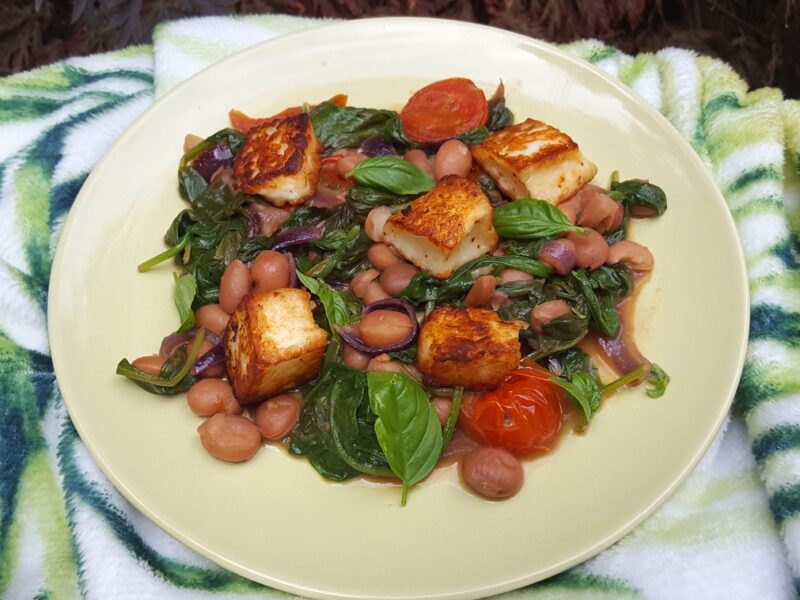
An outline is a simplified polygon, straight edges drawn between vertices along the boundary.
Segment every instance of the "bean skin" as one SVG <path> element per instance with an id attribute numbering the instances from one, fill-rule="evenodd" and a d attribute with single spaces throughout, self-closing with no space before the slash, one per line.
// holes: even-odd
<path id="1" fill-rule="evenodd" d="M 222 335 L 229 321 L 230 316 L 227 312 L 223 310 L 219 304 L 208 304 L 201 307 L 195 312 L 195 316 L 197 325 L 203 327 L 218 336 Z"/>
<path id="2" fill-rule="evenodd" d="M 240 462 L 245 461 L 253 457 L 260 447 L 262 437 L 258 427 L 250 420 L 242 416 L 217 413 L 197 428 L 203 447 L 215 458 L 229 462 Z"/>
<path id="3" fill-rule="evenodd" d="M 276 289 L 288 287 L 290 277 L 288 260 L 284 255 L 278 252 L 267 250 L 259 253 L 253 261 L 250 272 L 254 290 L 258 292 L 264 292 Z"/>
<path id="4" fill-rule="evenodd" d="M 220 379 L 209 379 L 200 380 L 189 388 L 187 395 L 187 402 L 192 412 L 201 417 L 208 417 L 221 412 L 229 414 L 241 414 L 242 409 L 235 397 L 232 388 L 228 382 Z"/>
<path id="5" fill-rule="evenodd" d="M 154 377 L 159 377 L 161 369 L 166 361 L 166 358 L 159 355 L 150 355 L 136 358 L 131 364 L 135 368 Z"/>
<path id="6" fill-rule="evenodd" d="M 500 282 L 503 284 L 519 281 L 530 281 L 534 279 L 533 275 L 525 272 L 510 268 L 506 268 L 501 272 L 500 277 Z"/>
<path id="7" fill-rule="evenodd" d="M 364 229 L 365 234 L 374 242 L 383 242 L 383 232 L 386 221 L 391 217 L 391 209 L 386 206 L 378 206 L 369 211 L 365 221 Z"/>
<path id="8" fill-rule="evenodd" d="M 364 343 L 373 348 L 378 348 L 397 343 L 409 336 L 412 330 L 412 323 L 406 314 L 390 310 L 376 310 L 366 315 L 359 323 L 358 328 L 359 334 Z"/>
<path id="9" fill-rule="evenodd" d="M 441 425 L 445 425 L 449 416 L 452 406 L 452 400 L 449 398 L 437 396 L 431 399 L 431 402 L 436 410 L 437 416 Z"/>
<path id="10" fill-rule="evenodd" d="M 586 234 L 574 233 L 574 232 L 567 234 L 566 239 L 572 241 L 575 247 L 578 268 L 587 268 L 591 270 L 596 269 L 604 264 L 608 257 L 609 247 L 604 237 L 596 231 L 590 228 L 585 228 Z"/>
<path id="11" fill-rule="evenodd" d="M 437 181 L 448 175 L 455 175 L 459 177 L 466 177 L 470 172 L 472 165 L 472 156 L 467 146 L 459 140 L 455 139 L 451 139 L 442 144 L 436 154 L 434 161 L 434 174 Z"/>
<path id="12" fill-rule="evenodd" d="M 653 269 L 654 263 L 654 258 L 649 249 L 642 245 L 629 240 L 622 240 L 610 246 L 606 264 L 615 264 L 622 263 L 628 266 L 632 271 L 649 271 Z"/>
<path id="13" fill-rule="evenodd" d="M 415 165 L 432 178 L 434 178 L 434 170 L 429 159 L 424 151 L 417 149 L 407 151 L 403 158 L 408 162 Z"/>
<path id="14" fill-rule="evenodd" d="M 401 362 L 393 359 L 387 354 L 381 354 L 371 359 L 367 367 L 367 371 L 394 372 L 405 372 Z"/>
<path id="15" fill-rule="evenodd" d="M 520 463 L 513 455 L 503 449 L 482 447 L 474 450 L 463 457 L 460 462 L 462 477 L 469 487 L 482 496 L 492 499 L 503 499 L 511 497 L 520 490 L 524 481 L 524 472 Z"/>
<path id="16" fill-rule="evenodd" d="M 366 305 L 371 304 L 380 300 L 387 299 L 390 297 L 377 281 L 372 281 L 367 287 L 366 291 L 361 301 Z"/>
<path id="17" fill-rule="evenodd" d="M 222 275 L 220 283 L 219 302 L 222 309 L 229 314 L 234 313 L 241 299 L 250 291 L 250 273 L 246 265 L 241 261 L 235 258 L 226 268 Z"/>
<path id="18" fill-rule="evenodd" d="M 530 322 L 533 329 L 540 333 L 543 325 L 559 317 L 567 314 L 571 312 L 571 306 L 562 300 L 552 300 L 536 305 L 533 309 L 530 316 Z"/>
<path id="19" fill-rule="evenodd" d="M 371 282 L 377 278 L 380 274 L 377 270 L 373 269 L 363 271 L 356 274 L 350 284 L 350 289 L 357 298 L 363 299 Z"/>
<path id="20" fill-rule="evenodd" d="M 484 307 L 490 306 L 492 297 L 495 293 L 496 283 L 495 278 L 491 275 L 485 275 L 477 278 L 466 297 L 464 303 L 465 307 L 471 308 Z"/>
<path id="21" fill-rule="evenodd" d="M 370 356 L 359 351 L 344 343 L 342 350 L 342 359 L 345 365 L 354 369 L 366 369 L 369 363 L 371 358 Z"/>
<path id="22" fill-rule="evenodd" d="M 389 267 L 400 263 L 401 259 L 391 247 L 382 243 L 375 243 L 368 249 L 367 257 L 370 263 L 378 270 L 383 270 Z"/>
<path id="23" fill-rule="evenodd" d="M 298 421 L 300 413 L 300 403 L 290 395 L 283 394 L 263 402 L 258 408 L 255 415 L 255 422 L 263 438 L 275 441 L 283 440 L 292 432 Z"/>
<path id="24" fill-rule="evenodd" d="M 380 284 L 385 291 L 392 297 L 399 297 L 401 293 L 409 284 L 412 279 L 420 270 L 409 263 L 400 262 L 385 269 L 380 277 Z"/>

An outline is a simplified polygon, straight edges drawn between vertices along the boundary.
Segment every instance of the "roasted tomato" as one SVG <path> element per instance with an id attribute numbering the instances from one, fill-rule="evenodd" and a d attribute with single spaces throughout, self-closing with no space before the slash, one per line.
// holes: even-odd
<path id="1" fill-rule="evenodd" d="M 488 105 L 483 91 L 470 80 L 463 78 L 452 78 L 435 82 L 415 92 L 400 113 L 401 124 L 409 137 L 418 143 L 441 142 L 486 124 L 488 117 Z"/>
<path id="2" fill-rule="evenodd" d="M 550 371 L 531 363 L 516 370 L 494 390 L 481 395 L 469 394 L 464 399 L 460 414 L 460 421 L 470 435 L 487 446 L 502 448 L 515 453 L 523 453 L 535 450 L 550 450 L 557 438 L 564 420 L 562 405 L 564 393 L 560 387 L 549 381 Z"/>

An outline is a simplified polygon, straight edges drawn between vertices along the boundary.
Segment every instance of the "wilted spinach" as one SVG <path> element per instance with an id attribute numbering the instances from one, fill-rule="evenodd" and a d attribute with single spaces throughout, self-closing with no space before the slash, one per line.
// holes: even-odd
<path id="1" fill-rule="evenodd" d="M 627 180 L 612 183 L 610 196 L 616 200 L 621 200 L 627 208 L 631 209 L 635 207 L 649 211 L 658 216 L 662 215 L 667 209 L 667 199 L 663 189 L 656 185 L 642 180 Z"/>
<path id="2" fill-rule="evenodd" d="M 192 161 L 205 150 L 217 144 L 224 144 L 229 147 L 233 155 L 236 155 L 246 138 L 245 134 L 234 129 L 229 128 L 225 128 L 213 134 L 201 142 L 182 156 L 180 167 L 188 167 Z"/>
<path id="3" fill-rule="evenodd" d="M 351 189 L 346 196 L 346 200 L 350 207 L 359 215 L 363 218 L 374 208 L 378 206 L 395 206 L 407 203 L 410 200 L 408 196 L 400 195 L 381 189 L 359 185 Z"/>
<path id="4" fill-rule="evenodd" d="M 175 289 L 174 302 L 179 315 L 180 324 L 176 332 L 184 332 L 194 327 L 195 321 L 195 317 L 192 306 L 196 292 L 196 284 L 194 276 L 190 272 L 179 277 L 177 273 L 173 273 L 173 277 L 175 284 Z"/>
<path id="5" fill-rule="evenodd" d="M 504 97 L 503 97 L 491 107 L 488 118 L 487 127 L 490 131 L 496 131 L 507 127 L 513 124 L 514 120 L 514 114 L 507 108 Z"/>
<path id="6" fill-rule="evenodd" d="M 605 335 L 610 336 L 614 336 L 618 332 L 620 324 L 613 297 L 611 294 L 604 295 L 602 303 L 595 293 L 591 283 L 585 272 L 581 270 L 576 270 L 571 272 L 571 277 L 576 284 L 585 301 L 591 316 L 591 324 Z"/>
<path id="7" fill-rule="evenodd" d="M 328 154 L 340 148 L 348 147 L 353 148 L 360 146 L 365 140 L 375 136 L 381 136 L 387 142 L 394 144 L 401 149 L 409 148 L 413 145 L 404 132 L 396 111 L 351 107 L 341 107 L 330 102 L 323 102 L 310 110 L 309 114 L 317 137 L 325 148 L 325 153 Z"/>
<path id="8" fill-rule="evenodd" d="M 573 373 L 569 379 L 554 376 L 549 379 L 565 390 L 576 405 L 581 410 L 582 416 L 581 429 L 584 429 L 589 423 L 594 414 L 599 410 L 601 403 L 601 389 L 599 383 L 596 378 L 589 373 L 584 371 Z"/>
<path id="9" fill-rule="evenodd" d="M 147 391 L 157 395 L 171 395 L 187 391 L 197 379 L 189 373 L 191 368 L 197 360 L 204 337 L 204 330 L 200 328 L 188 350 L 186 345 L 178 348 L 162 367 L 158 378 L 133 367 L 127 359 L 122 359 L 117 365 L 116 374 L 125 376 Z"/>
<path id="10" fill-rule="evenodd" d="M 456 137 L 467 146 L 471 146 L 479 143 L 485 140 L 490 135 L 490 131 L 484 125 L 466 132 Z"/>

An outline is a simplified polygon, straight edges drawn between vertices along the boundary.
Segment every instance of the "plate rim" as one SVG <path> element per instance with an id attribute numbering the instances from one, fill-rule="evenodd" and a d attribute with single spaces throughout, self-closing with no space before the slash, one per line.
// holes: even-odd
<path id="1" fill-rule="evenodd" d="M 58 334 L 59 325 L 50 319 L 55 304 L 56 290 L 63 286 L 61 282 L 68 235 L 77 220 L 76 208 L 86 201 L 101 171 L 127 139 L 166 101 L 209 71 L 224 68 L 227 64 L 247 59 L 248 55 L 262 53 L 265 48 L 298 38 L 313 37 L 321 31 L 350 30 L 383 25 L 412 27 L 416 25 L 470 29 L 516 40 L 543 53 L 552 55 L 600 78 L 655 119 L 673 129 L 682 146 L 680 150 L 697 166 L 702 166 L 702 172 L 712 185 L 716 202 L 725 207 L 725 226 L 735 235 L 737 252 L 730 262 L 736 264 L 738 274 L 737 283 L 743 296 L 741 320 L 743 333 L 740 338 L 734 376 L 729 382 L 725 392 L 726 400 L 696 453 L 680 472 L 648 506 L 598 542 L 569 559 L 532 574 L 478 588 L 446 593 L 405 596 L 401 598 L 477 598 L 513 590 L 541 581 L 581 563 L 605 550 L 637 527 L 663 504 L 687 478 L 706 454 L 728 416 L 743 370 L 749 340 L 750 294 L 745 257 L 735 222 L 725 199 L 707 166 L 689 143 L 663 114 L 630 87 L 593 64 L 567 53 L 553 44 L 521 34 L 486 25 L 447 19 L 420 17 L 382 17 L 319 23 L 311 27 L 277 36 L 242 49 L 205 67 L 154 100 L 123 132 L 94 166 L 75 199 L 61 228 L 52 264 L 48 289 L 47 318 L 48 342 L 56 378 L 66 410 L 86 449 L 102 472 L 127 501 L 169 535 L 213 562 L 243 577 L 280 590 L 316 598 L 362 598 L 361 594 L 346 594 L 308 587 L 257 572 L 219 554 L 172 527 L 146 504 L 118 478 L 78 421 L 73 418 L 74 409 L 60 382 L 60 360 L 52 349 L 59 346 L 52 341 Z M 395 595 L 382 595 L 373 597 L 394 600 L 402 597 Z"/>

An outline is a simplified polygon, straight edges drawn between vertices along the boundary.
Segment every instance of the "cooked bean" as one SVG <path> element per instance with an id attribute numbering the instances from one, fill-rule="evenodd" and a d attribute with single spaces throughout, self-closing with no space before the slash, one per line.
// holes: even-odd
<path id="1" fill-rule="evenodd" d="M 202 424 L 197 429 L 203 446 L 211 455 L 220 460 L 231 462 L 241 462 L 252 458 L 258 450 L 261 444 L 261 434 L 258 427 L 250 420 L 242 416 L 217 413 Z"/>
<path id="2" fill-rule="evenodd" d="M 387 354 L 381 354 L 373 358 L 372 358 L 367 366 L 367 371 L 398 372 L 405 372 L 403 365 L 400 361 L 394 360 Z"/>
<path id="3" fill-rule="evenodd" d="M 628 266 L 632 271 L 651 271 L 654 265 L 654 258 L 649 249 L 642 245 L 629 240 L 622 240 L 610 246 L 606 263 L 609 264 L 615 264 L 622 263 Z"/>
<path id="4" fill-rule="evenodd" d="M 534 279 L 533 275 L 522 271 L 510 268 L 506 268 L 501 272 L 500 277 L 500 282 L 503 284 L 519 281 L 530 281 Z"/>
<path id="5" fill-rule="evenodd" d="M 509 301 L 509 297 L 505 294 L 501 292 L 495 292 L 492 296 L 490 300 L 490 308 L 495 311 L 499 310 L 505 303 Z"/>
<path id="6" fill-rule="evenodd" d="M 358 325 L 358 332 L 364 343 L 373 348 L 378 348 L 394 344 L 408 337 L 412 330 L 412 324 L 408 315 L 393 310 L 375 310 L 362 318 Z"/>
<path id="7" fill-rule="evenodd" d="M 431 400 L 436 412 L 441 425 L 445 425 L 448 419 L 452 406 L 452 401 L 450 398 L 435 396 Z"/>
<path id="8" fill-rule="evenodd" d="M 209 379 L 200 380 L 189 388 L 187 395 L 187 402 L 191 410 L 198 416 L 207 417 L 222 412 L 229 414 L 241 414 L 242 409 L 235 397 L 232 388 L 228 382 L 220 379 Z"/>
<path id="9" fill-rule="evenodd" d="M 610 224 L 609 223 L 608 231 L 611 232 L 615 231 L 620 225 L 624 217 L 625 210 L 623 205 L 620 201 L 618 204 L 617 210 Z"/>
<path id="10" fill-rule="evenodd" d="M 524 479 L 524 472 L 520 463 L 513 455 L 503 449 L 482 447 L 474 450 L 463 457 L 460 463 L 462 476 L 467 485 L 476 492 L 488 498 L 497 499 L 503 499 L 514 495 L 521 489 Z"/>
<path id="11" fill-rule="evenodd" d="M 282 440 L 290 434 L 298 422 L 300 411 L 300 403 L 290 395 L 282 394 L 266 401 L 259 406 L 255 415 L 255 422 L 263 438 L 270 440 Z"/>
<path id="12" fill-rule="evenodd" d="M 380 284 L 385 291 L 393 297 L 398 297 L 401 293 L 409 284 L 412 279 L 420 270 L 409 263 L 402 262 L 385 269 L 380 277 Z"/>
<path id="13" fill-rule="evenodd" d="M 364 226 L 364 232 L 372 241 L 379 242 L 383 241 L 383 230 L 386 222 L 391 216 L 391 209 L 386 206 L 379 206 L 370 210 L 366 218 Z"/>
<path id="14" fill-rule="evenodd" d="M 225 367 L 224 363 L 219 363 L 208 368 L 201 373 L 200 377 L 205 378 L 220 378 L 225 376 Z M 201 345 L 198 357 L 201 357 L 215 347 L 213 343 L 207 339 L 204 339 Z"/>
<path id="15" fill-rule="evenodd" d="M 368 355 L 357 350 L 346 344 L 344 344 L 342 350 L 342 358 L 345 365 L 354 369 L 366 369 L 370 361 L 371 357 Z"/>
<path id="16" fill-rule="evenodd" d="M 434 174 L 437 181 L 448 175 L 455 175 L 459 177 L 466 177 L 469 173 L 472 166 L 472 156 L 467 146 L 459 140 L 455 139 L 451 139 L 441 145 L 435 156 L 434 163 Z"/>
<path id="17" fill-rule="evenodd" d="M 363 299 L 371 282 L 377 278 L 380 274 L 377 270 L 372 269 L 360 272 L 355 275 L 350 284 L 350 289 L 357 298 Z"/>
<path id="18" fill-rule="evenodd" d="M 581 211 L 582 211 L 585 203 L 585 197 L 577 195 L 558 205 L 559 210 L 566 216 L 570 223 L 575 224 Z"/>
<path id="19" fill-rule="evenodd" d="M 350 171 L 359 163 L 367 159 L 367 156 L 353 149 L 341 149 L 335 154 L 341 154 L 341 158 L 336 162 L 336 172 L 340 177 L 345 178 L 349 176 Z"/>
<path id="20" fill-rule="evenodd" d="M 161 369 L 166 361 L 166 357 L 158 355 L 150 355 L 136 358 L 131 364 L 135 368 L 143 372 L 153 376 L 158 377 L 160 374 Z"/>
<path id="21" fill-rule="evenodd" d="M 221 336 L 229 322 L 230 316 L 219 304 L 208 304 L 199 308 L 195 313 L 195 317 L 197 325 L 203 327 L 218 336 Z"/>
<path id="22" fill-rule="evenodd" d="M 579 226 L 592 228 L 601 233 L 605 233 L 611 229 L 611 225 L 617 214 L 620 203 L 616 202 L 604 193 L 595 193 L 586 204 L 578 216 L 577 223 Z"/>
<path id="23" fill-rule="evenodd" d="M 219 303 L 223 310 L 229 314 L 233 313 L 241 300 L 250 290 L 250 273 L 247 267 L 242 261 L 235 259 L 226 267 L 221 278 L 219 296 Z"/>
<path id="24" fill-rule="evenodd" d="M 429 159 L 423 150 L 415 149 L 406 152 L 403 158 L 407 161 L 421 169 L 430 177 L 434 179 L 434 170 Z"/>
<path id="25" fill-rule="evenodd" d="M 386 299 L 390 297 L 377 281 L 373 281 L 368 284 L 366 291 L 363 296 L 362 301 L 366 306 L 380 300 Z"/>
<path id="26" fill-rule="evenodd" d="M 367 255 L 368 260 L 376 269 L 383 270 L 391 266 L 398 264 L 401 260 L 397 253 L 388 245 L 381 243 L 375 243 L 369 249 Z"/>
<path id="27" fill-rule="evenodd" d="M 254 260 L 251 267 L 250 274 L 255 291 L 260 292 L 270 291 L 276 289 L 288 287 L 290 276 L 288 259 L 282 254 L 277 251 L 266 250 L 259 253 Z"/>
<path id="28" fill-rule="evenodd" d="M 648 218 L 653 217 L 657 215 L 657 210 L 653 207 L 648 205 L 642 204 L 635 204 L 630 207 L 630 215 L 637 218 Z"/>
<path id="29" fill-rule="evenodd" d="M 464 305 L 469 308 L 484 307 L 490 306 L 491 300 L 495 292 L 496 284 L 495 278 L 491 275 L 484 275 L 477 278 L 474 282 L 464 301 Z"/>
<path id="30" fill-rule="evenodd" d="M 579 268 L 587 268 L 591 270 L 598 268 L 605 263 L 608 256 L 609 247 L 604 237 L 596 231 L 590 228 L 585 228 L 586 234 L 574 233 L 567 234 L 566 239 L 572 241 L 575 246 L 577 262 L 576 263 Z"/>
<path id="31" fill-rule="evenodd" d="M 204 138 L 194 134 L 190 133 L 185 135 L 183 147 L 184 154 L 195 148 L 199 144 L 204 141 Z"/>
<path id="32" fill-rule="evenodd" d="M 562 300 L 552 300 L 536 305 L 533 309 L 530 316 L 530 322 L 533 329 L 541 333 L 541 326 L 548 323 L 554 319 L 569 313 L 572 309 L 567 303 Z"/>

